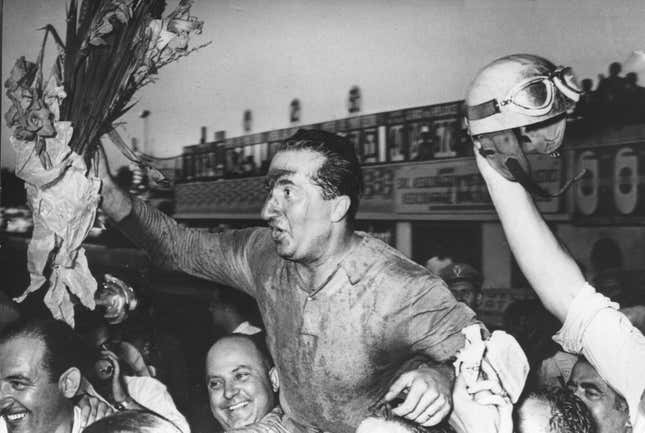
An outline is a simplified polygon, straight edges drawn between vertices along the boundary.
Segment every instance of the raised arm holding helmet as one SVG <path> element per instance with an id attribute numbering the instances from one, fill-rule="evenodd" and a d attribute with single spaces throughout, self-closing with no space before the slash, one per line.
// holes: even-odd
<path id="1" fill-rule="evenodd" d="M 423 425 L 434 425 L 447 415 L 451 408 L 452 366 L 440 363 L 450 360 L 463 345 L 462 327 L 478 322 L 472 310 L 455 300 L 441 280 L 384 243 L 352 229 L 362 186 L 360 167 L 351 143 L 342 137 L 322 131 L 302 130 L 288 140 L 272 160 L 266 180 L 268 196 L 261 215 L 270 227 L 227 231 L 217 234 L 205 233 L 180 226 L 175 221 L 137 200 L 131 201 L 106 180 L 103 207 L 125 233 L 147 250 L 154 262 L 248 292 L 257 300 L 267 334 L 267 341 L 281 380 L 280 402 L 290 431 L 324 430 L 334 433 L 353 432 L 373 404 L 381 398 L 395 399 L 402 390 L 408 391 L 403 403 L 395 409 L 400 415 Z M 435 362 L 421 362 L 399 377 L 399 368 L 417 354 L 423 354 Z"/>
<path id="2" fill-rule="evenodd" d="M 645 431 L 645 409 L 643 401 L 645 386 L 645 338 L 617 308 L 616 304 L 595 291 L 586 281 L 576 263 L 549 229 L 527 191 L 509 167 L 515 165 L 511 160 L 516 159 L 520 165 L 527 163 L 522 151 L 556 152 L 561 144 L 564 131 L 565 112 L 577 98 L 573 81 L 560 74 L 567 69 L 557 68 L 545 59 L 536 56 L 518 55 L 499 59 L 485 67 L 474 80 L 468 93 L 467 100 L 470 132 L 475 146 L 477 163 L 503 226 L 508 242 L 521 269 L 545 307 L 565 324 L 555 338 L 567 351 L 584 355 L 603 378 L 628 401 L 633 431 Z M 530 137 L 531 145 L 524 144 L 523 137 Z M 537 191 L 529 185 L 527 189 L 532 192 Z"/>

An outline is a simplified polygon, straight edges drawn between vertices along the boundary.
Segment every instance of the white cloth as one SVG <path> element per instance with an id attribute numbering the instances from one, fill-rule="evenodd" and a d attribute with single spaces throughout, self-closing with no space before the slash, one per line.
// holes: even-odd
<path id="1" fill-rule="evenodd" d="M 236 334 L 253 335 L 257 334 L 261 332 L 263 330 L 253 325 L 248 321 L 244 321 L 234 329 L 232 333 Z"/>
<path id="2" fill-rule="evenodd" d="M 72 429 L 70 433 L 81 433 L 83 428 L 81 417 L 81 412 L 80 408 L 75 406 L 74 409 Z M 7 433 L 8 431 L 4 418 L 2 417 L 0 420 L 0 433 Z"/>
<path id="3" fill-rule="evenodd" d="M 128 392 L 131 398 L 144 407 L 162 416 L 171 422 L 183 433 L 190 433 L 190 428 L 184 416 L 178 411 L 174 402 L 165 385 L 157 379 L 150 377 L 124 376 L 124 380 L 126 384 Z"/>
<path id="4" fill-rule="evenodd" d="M 628 404 L 634 433 L 645 433 L 645 336 L 633 326 L 625 315 L 618 311 L 618 305 L 598 292 L 590 284 L 585 284 L 570 306 L 564 325 L 553 338 L 568 352 L 576 354 L 583 354 L 604 380 L 625 398 Z"/>

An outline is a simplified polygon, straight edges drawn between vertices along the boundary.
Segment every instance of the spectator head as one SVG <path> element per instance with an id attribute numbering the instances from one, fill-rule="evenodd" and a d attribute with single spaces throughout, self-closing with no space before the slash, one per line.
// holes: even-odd
<path id="1" fill-rule="evenodd" d="M 612 62 L 609 67 L 609 73 L 610 77 L 616 77 L 620 74 L 622 70 L 622 66 L 620 62 Z"/>
<path id="2" fill-rule="evenodd" d="M 515 423 L 518 433 L 596 433 L 595 424 L 590 410 L 585 406 L 584 402 L 568 390 L 560 388 L 547 388 L 529 394 L 517 407 L 515 415 Z"/>
<path id="3" fill-rule="evenodd" d="M 555 354 L 560 348 L 551 338 L 561 326 L 560 322 L 551 314 L 547 311 L 539 300 L 533 299 L 527 299 L 525 300 L 516 300 L 508 305 L 503 314 L 503 326 L 505 330 L 515 338 L 527 355 L 531 369 L 534 370 L 545 359 Z M 534 326 L 537 322 L 541 326 Z"/>
<path id="4" fill-rule="evenodd" d="M 248 295 L 240 291 L 227 288 L 213 290 L 209 303 L 209 309 L 216 335 L 224 335 L 232 333 L 243 322 L 248 321 L 257 326 L 261 321 L 259 312 L 256 301 Z"/>
<path id="5" fill-rule="evenodd" d="M 103 418 L 84 429 L 82 433 L 180 433 L 180 430 L 170 422 L 153 413 L 142 411 L 123 411 Z"/>
<path id="6" fill-rule="evenodd" d="M 583 91 L 587 93 L 592 92 L 593 82 L 593 80 L 589 78 L 586 78 L 581 81 L 581 87 Z"/>
<path id="7" fill-rule="evenodd" d="M 54 320 L 32 320 L 19 320 L 6 328 L 0 333 L 0 414 L 7 423 L 9 432 L 49 433 L 56 431 L 64 432 L 67 425 L 71 428 L 73 417 L 73 404 L 71 400 L 76 394 L 81 384 L 82 374 L 86 361 L 84 346 L 70 326 L 63 322 Z"/>
<path id="8" fill-rule="evenodd" d="M 633 86 L 636 86 L 638 81 L 638 77 L 637 73 L 633 72 L 628 72 L 630 73 L 627 73 L 625 78 L 627 83 Z"/>
<path id="9" fill-rule="evenodd" d="M 595 276 L 593 280 L 593 285 L 596 290 L 614 301 L 622 304 L 626 301 L 627 295 L 625 288 L 620 275 L 620 272 L 616 270 L 607 270 Z"/>
<path id="10" fill-rule="evenodd" d="M 233 334 L 217 340 L 209 350 L 206 361 L 206 382 L 211 410 L 215 418 L 225 430 L 247 426 L 260 420 L 275 407 L 277 403 L 276 394 L 279 387 L 279 381 L 276 370 L 264 346 L 256 339 L 247 335 Z"/>
<path id="11" fill-rule="evenodd" d="M 434 274 L 439 275 L 441 271 L 447 266 L 451 265 L 453 262 L 452 258 L 445 256 L 441 256 L 437 255 L 428 259 L 425 264 L 425 267 Z"/>
<path id="12" fill-rule="evenodd" d="M 441 270 L 439 275 L 446 283 L 448 287 L 456 299 L 466 304 L 475 311 L 481 302 L 483 279 L 481 273 L 472 266 L 464 263 L 454 263 Z"/>
<path id="13" fill-rule="evenodd" d="M 619 433 L 628 432 L 629 418 L 629 411 L 628 406 L 624 398 L 610 387 L 600 376 L 596 370 L 585 358 L 581 357 L 575 365 L 573 369 L 569 380 L 568 387 L 572 392 L 584 402 L 591 412 L 596 423 L 597 429 L 597 433 Z"/>

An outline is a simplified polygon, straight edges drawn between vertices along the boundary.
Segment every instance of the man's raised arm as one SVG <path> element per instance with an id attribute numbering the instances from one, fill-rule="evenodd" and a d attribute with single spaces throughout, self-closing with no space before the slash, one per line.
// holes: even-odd
<path id="1" fill-rule="evenodd" d="M 178 270 L 228 286 L 243 290 L 252 295 L 254 291 L 247 253 L 248 243 L 257 240 L 260 233 L 256 230 L 237 230 L 220 234 L 203 232 L 182 226 L 169 216 L 138 199 L 133 199 L 115 183 L 110 173 L 105 154 L 101 151 L 99 163 L 99 175 L 102 180 L 102 209 L 124 234 L 138 246 L 146 250 L 151 260 L 157 265 L 169 269 Z M 249 248 L 254 251 L 259 248 Z"/>
<path id="2" fill-rule="evenodd" d="M 545 307 L 563 322 L 563 327 L 554 338 L 566 351 L 584 355 L 607 383 L 624 397 L 629 404 L 631 421 L 636 431 L 645 431 L 645 336 L 629 322 L 626 316 L 617 310 L 618 306 L 589 286 L 574 260 L 564 249 L 544 221 L 529 195 L 520 184 L 508 181 L 500 175 L 475 151 L 479 168 L 484 178 L 504 229 L 509 244 L 521 269 Z"/>
<path id="3" fill-rule="evenodd" d="M 543 219 L 530 196 L 521 184 L 507 180 L 491 167 L 487 161 L 475 151 L 478 167 L 487 185 L 490 195 L 503 227 L 509 245 L 522 271 L 546 308 L 561 321 L 565 320 L 570 306 L 575 297 L 585 286 L 585 278 L 574 260 L 563 248 Z"/>

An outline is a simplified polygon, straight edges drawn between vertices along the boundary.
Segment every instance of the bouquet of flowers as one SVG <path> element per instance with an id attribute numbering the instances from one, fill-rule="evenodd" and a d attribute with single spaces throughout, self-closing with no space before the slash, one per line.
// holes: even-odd
<path id="1" fill-rule="evenodd" d="M 28 294 L 48 285 L 48 291 L 44 299 L 53 316 L 74 325 L 74 305 L 77 301 L 94 310 L 97 284 L 89 270 L 82 243 L 94 223 L 99 199 L 100 180 L 96 177 L 95 162 L 101 136 L 107 134 L 131 160 L 135 156 L 117 136 L 113 123 L 134 105 L 132 98 L 136 91 L 155 81 L 158 69 L 204 46 L 189 48 L 191 36 L 201 33 L 203 22 L 190 15 L 192 0 L 181 0 L 173 11 L 164 16 L 165 0 L 83 0 L 80 4 L 75 0 L 70 1 L 66 19 L 66 36 L 65 43 L 51 25 L 46 26 L 42 45 L 36 63 L 19 57 L 4 85 L 11 105 L 5 116 L 8 126 L 13 129 L 11 141 L 17 155 L 16 174 L 25 181 L 29 206 L 33 212 L 34 228 L 28 251 L 28 265 L 30 284 L 23 295 L 15 300 L 21 302 Z M 57 51 L 50 75 L 45 80 L 43 62 L 47 41 L 51 35 Z"/>

